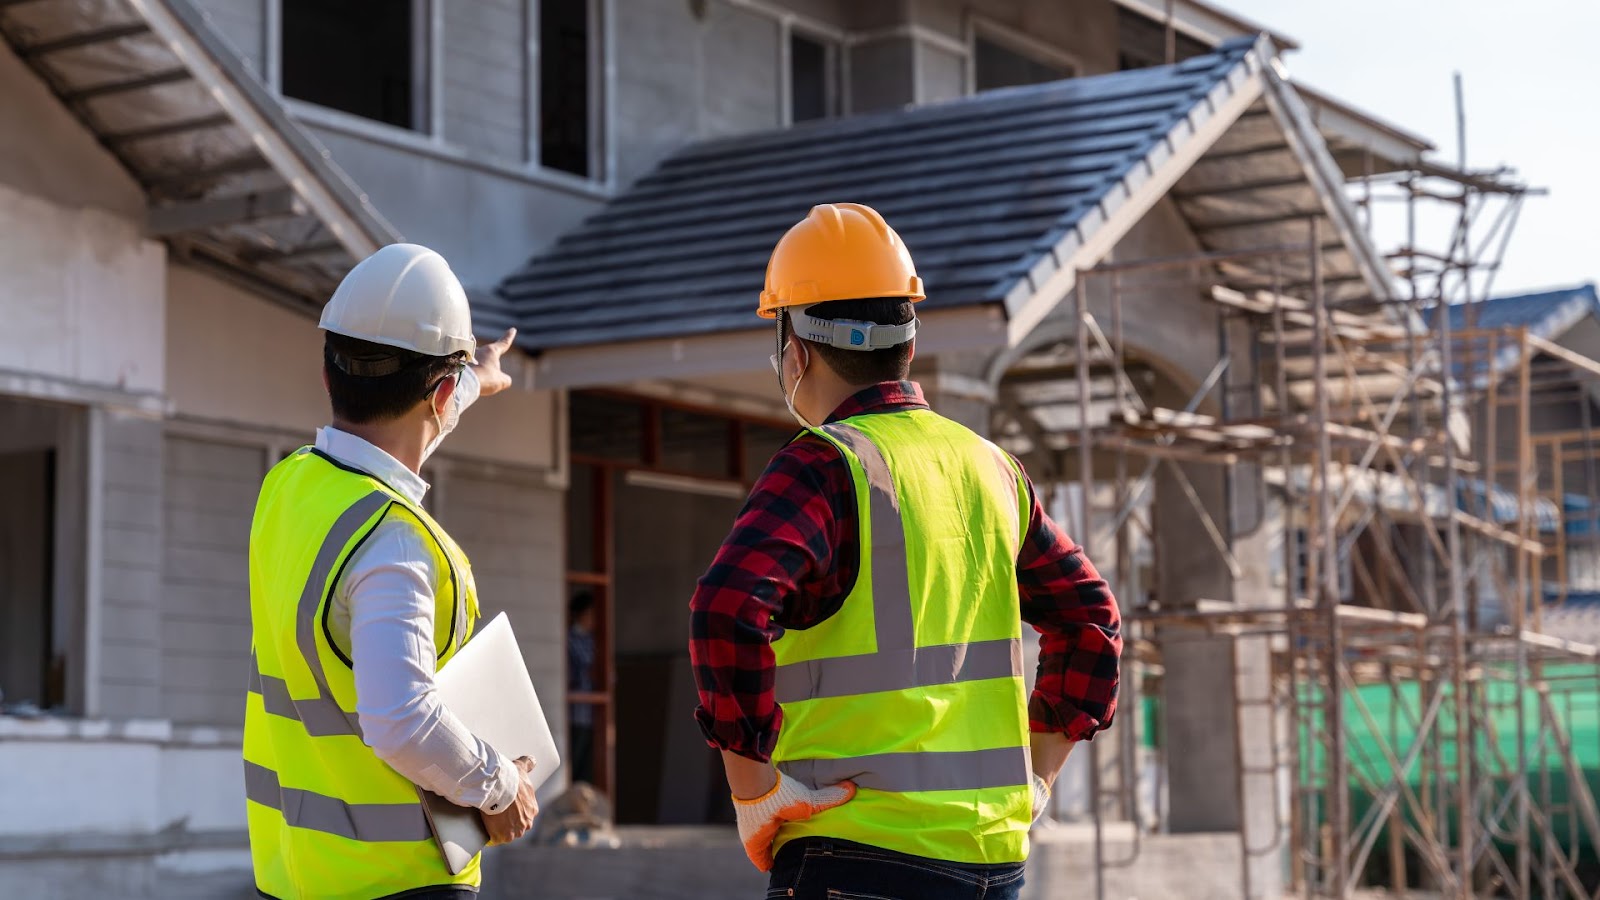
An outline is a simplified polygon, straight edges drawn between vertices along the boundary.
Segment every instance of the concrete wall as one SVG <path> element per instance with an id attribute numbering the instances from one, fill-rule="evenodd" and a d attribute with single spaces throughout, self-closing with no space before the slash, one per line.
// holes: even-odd
<path id="1" fill-rule="evenodd" d="M 965 43 L 970 28 L 987 25 L 1006 30 L 1026 40 L 1071 57 L 1078 62 L 1080 76 L 1116 71 L 1118 35 L 1116 5 L 1108 0 L 1065 0 L 1061 2 L 1040 3 L 1035 0 L 912 0 L 910 14 L 918 25 Z"/>
<path id="2" fill-rule="evenodd" d="M 170 290 L 165 363 L 171 403 L 179 417 L 286 432 L 295 440 L 310 442 L 315 429 L 327 423 L 330 411 L 320 379 L 322 338 L 313 319 L 288 310 L 200 271 L 176 265 L 169 268 Z M 464 415 L 457 431 L 444 443 L 441 454 L 505 464 L 550 469 L 557 465 L 556 429 L 559 397 L 551 391 L 526 391 L 518 388 L 487 399 Z"/>
<path id="3" fill-rule="evenodd" d="M 558 738 L 566 732 L 566 705 L 556 701 L 565 694 L 565 558 L 561 492 L 548 487 L 532 473 L 467 465 L 445 465 L 438 470 L 431 504 L 440 523 L 460 545 L 471 561 L 484 622 L 505 610 L 517 636 L 532 680 L 544 702 L 544 712 Z M 546 796 L 560 789 L 566 780 L 564 770 L 545 787 Z"/>
<path id="4" fill-rule="evenodd" d="M 0 316 L 7 324 L 0 332 L 0 370 L 143 392 L 160 392 L 162 385 L 163 247 L 142 237 L 143 201 L 138 186 L 9 50 L 0 49 L 0 234 Z"/>
<path id="5" fill-rule="evenodd" d="M 159 612 L 163 655 L 161 689 L 164 717 L 175 722 L 243 726 L 242 686 L 245 680 L 250 643 L 248 549 L 250 525 L 260 482 L 270 462 L 264 447 L 204 440 L 168 433 L 163 446 L 164 488 L 162 501 L 165 533 L 162 578 L 164 599 Z"/>
<path id="6" fill-rule="evenodd" d="M 527 42 L 534 39 L 524 18 L 531 5 L 520 0 L 474 0 L 468 3 L 442 2 L 443 29 L 442 94 L 443 136 L 448 140 L 493 159 L 520 162 L 527 158 L 527 62 Z"/>
<path id="7" fill-rule="evenodd" d="M 84 900 L 97 897 L 142 898 L 228 898 L 244 896 L 237 882 L 249 883 L 238 732 L 174 729 L 165 722 L 137 721 L 124 722 L 49 720 L 30 721 L 0 717 L 0 796 L 5 796 L 7 815 L 0 819 L 0 892 L 9 897 Z M 209 880 L 204 873 L 227 869 L 237 873 Z"/>
<path id="8" fill-rule="evenodd" d="M 145 204 L 141 189 L 7 46 L 0 45 L 0 184 L 72 210 L 88 208 L 119 214 L 128 220 L 142 217 Z M 7 227 L 7 248 L 14 245 L 18 229 Z M 0 271 L 12 271 L 10 255 Z M 32 224 L 33 231 L 49 223 Z"/>
<path id="9" fill-rule="evenodd" d="M 708 0 L 704 19 L 696 19 L 688 3 L 654 2 L 637 4 L 615 19 L 615 108 L 613 116 L 617 184 L 626 185 L 646 173 L 661 159 L 694 140 L 773 128 L 780 124 L 780 31 L 778 19 L 768 14 L 719 0 Z M 812 12 L 832 13 L 824 8 Z"/>
<path id="10" fill-rule="evenodd" d="M 99 701 L 88 708 L 89 715 L 118 719 L 160 717 L 165 710 L 162 695 L 163 649 L 160 631 L 164 593 L 161 582 L 163 555 L 163 525 L 161 499 L 163 486 L 162 425 L 158 419 L 112 410 L 95 410 L 91 422 L 91 440 L 98 441 L 101 456 L 100 515 L 90 514 L 91 548 L 98 540 L 98 623 L 89 633 L 99 638 L 88 649 L 98 666 Z M 89 603 L 96 604 L 96 593 L 91 591 Z M 96 574 L 91 553 L 91 578 Z M 91 491 L 95 481 L 91 467 Z"/>
<path id="11" fill-rule="evenodd" d="M 426 143 L 392 139 L 320 120 L 307 122 L 310 131 L 328 148 L 334 161 L 367 193 L 377 208 L 407 240 L 427 245 L 444 255 L 464 284 L 491 287 L 600 207 L 600 188 L 571 187 L 483 165 L 459 153 L 429 148 Z"/>

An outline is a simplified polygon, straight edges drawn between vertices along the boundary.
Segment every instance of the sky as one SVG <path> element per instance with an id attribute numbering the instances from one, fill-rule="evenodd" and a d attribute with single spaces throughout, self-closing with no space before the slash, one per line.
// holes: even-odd
<path id="1" fill-rule="evenodd" d="M 1549 196 L 1527 198 L 1491 293 L 1498 295 L 1600 280 L 1600 71 L 1600 0 L 1216 0 L 1217 4 L 1302 44 L 1284 58 L 1292 77 L 1434 143 L 1441 161 L 1456 162 L 1456 133 L 1452 73 L 1460 70 L 1464 83 L 1468 167 L 1476 169 L 1510 164 L 1528 184 L 1549 189 Z M 1450 240 L 1447 229 L 1433 244 L 1442 248 Z"/>

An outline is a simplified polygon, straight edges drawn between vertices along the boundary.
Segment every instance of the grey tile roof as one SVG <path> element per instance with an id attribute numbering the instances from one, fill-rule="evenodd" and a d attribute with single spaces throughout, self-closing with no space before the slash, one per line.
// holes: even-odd
<path id="1" fill-rule="evenodd" d="M 1526 326 L 1542 337 L 1553 338 L 1588 314 L 1600 313 L 1600 302 L 1593 282 L 1567 288 L 1493 298 L 1477 303 L 1476 316 L 1477 327 L 1490 328 Z M 1459 304 L 1449 306 L 1451 329 L 1460 330 L 1466 327 L 1466 306 Z M 1437 321 L 1437 306 L 1424 310 L 1425 320 L 1431 328 Z"/>
<path id="2" fill-rule="evenodd" d="M 1475 328 L 1489 329 L 1527 327 L 1532 335 L 1550 340 L 1557 340 L 1577 323 L 1590 316 L 1600 316 L 1600 297 L 1593 282 L 1567 288 L 1493 298 L 1475 303 Z M 1467 309 L 1462 303 L 1449 306 L 1450 328 L 1456 332 L 1467 328 Z M 1517 363 L 1517 347 L 1508 345 L 1501 348 L 1494 365 L 1497 373 Z M 1487 346 L 1480 346 L 1473 356 L 1474 378 L 1483 378 L 1488 367 Z M 1430 329 L 1437 326 L 1437 306 L 1423 310 L 1424 321 Z M 1459 378 L 1465 374 L 1465 365 L 1458 361 L 1453 368 Z"/>
<path id="3" fill-rule="evenodd" d="M 1243 38 L 1177 65 L 998 91 L 937 105 L 814 123 L 774 132 L 702 143 L 681 151 L 498 286 L 495 317 L 511 313 L 522 331 L 521 345 L 534 350 L 741 330 L 757 326 L 754 311 L 769 252 L 780 236 L 818 202 L 861 202 L 877 207 L 904 238 L 929 289 L 925 309 L 997 303 L 1101 201 L 1250 53 L 1256 41 Z"/>

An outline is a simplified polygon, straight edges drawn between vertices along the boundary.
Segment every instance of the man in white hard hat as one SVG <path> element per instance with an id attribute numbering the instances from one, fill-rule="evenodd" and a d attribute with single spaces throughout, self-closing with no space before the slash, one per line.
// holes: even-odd
<path id="1" fill-rule="evenodd" d="M 243 747 L 249 831 L 258 893 L 271 898 L 455 898 L 474 893 L 481 880 L 478 861 L 452 874 L 432 836 L 416 786 L 480 811 L 493 841 L 512 841 L 527 832 L 539 810 L 526 774 L 533 761 L 509 759 L 471 733 L 437 698 L 434 673 L 464 644 L 479 614 L 473 577 L 463 552 L 421 506 L 427 486 L 419 471 L 469 404 L 511 386 L 499 363 L 515 332 L 480 348 L 474 340 L 466 294 L 443 258 L 425 247 L 400 243 L 382 248 L 350 271 L 324 310 L 324 382 L 331 402 L 333 423 L 267 474 L 258 500 L 250 540 L 252 668 Z"/>

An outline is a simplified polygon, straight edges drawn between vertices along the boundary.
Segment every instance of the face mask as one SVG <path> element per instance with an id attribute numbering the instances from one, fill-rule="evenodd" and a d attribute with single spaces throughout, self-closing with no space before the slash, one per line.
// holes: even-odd
<path id="1" fill-rule="evenodd" d="M 787 408 L 791 415 L 803 428 L 810 429 L 815 427 L 803 417 L 797 410 L 794 403 L 794 398 L 809 366 L 809 353 L 802 343 L 800 348 L 805 355 L 805 362 L 792 390 L 784 391 L 784 396 Z M 779 378 L 780 390 L 783 391 L 782 359 L 782 351 L 769 357 L 773 367 Z M 784 349 L 788 347 L 786 342 Z"/>
<path id="2" fill-rule="evenodd" d="M 433 413 L 434 419 L 438 432 L 423 451 L 422 458 L 423 463 L 435 452 L 442 442 L 456 427 L 460 418 L 461 411 L 459 391 L 453 392 L 448 404 L 447 410 L 442 416 L 435 408 Z M 442 387 L 443 381 L 438 385 Z M 436 387 L 435 392 L 440 389 Z"/>

